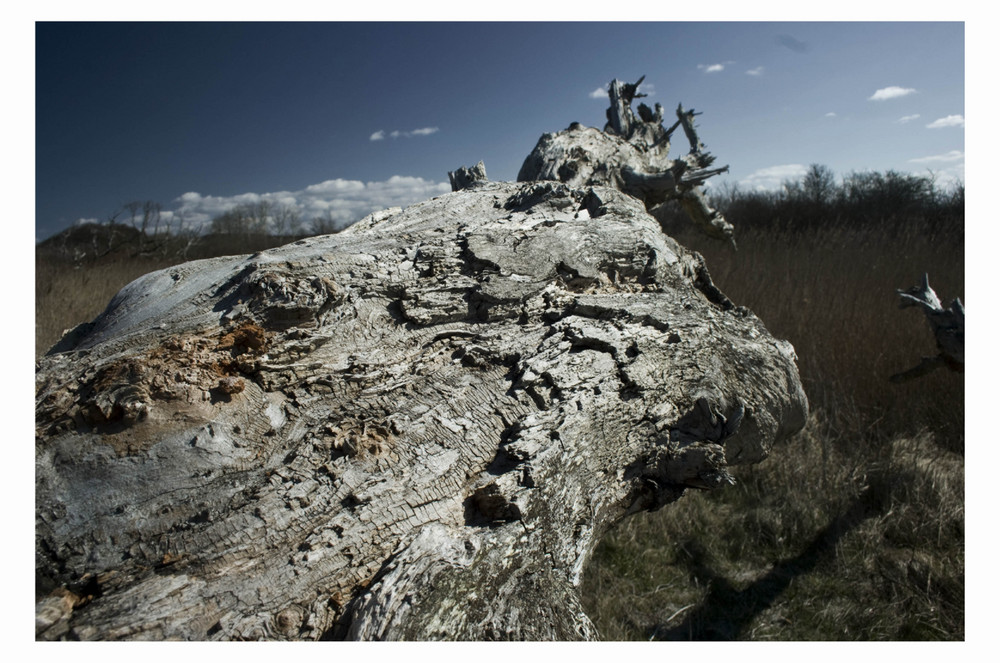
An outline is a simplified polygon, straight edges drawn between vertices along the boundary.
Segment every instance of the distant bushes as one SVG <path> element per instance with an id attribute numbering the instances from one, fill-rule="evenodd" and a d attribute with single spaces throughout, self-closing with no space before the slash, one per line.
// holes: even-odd
<path id="1" fill-rule="evenodd" d="M 211 226 L 212 232 L 219 234 L 244 235 L 272 234 L 277 235 L 287 235 L 302 234 L 302 219 L 300 213 L 293 206 L 262 200 L 256 202 L 239 204 L 212 219 Z"/>
<path id="2" fill-rule="evenodd" d="M 960 183 L 947 187 L 939 186 L 932 176 L 921 176 L 889 170 L 884 172 L 873 171 L 853 172 L 838 180 L 828 167 L 814 163 L 800 180 L 786 182 L 777 190 L 751 190 L 729 185 L 707 191 L 711 205 L 722 213 L 736 228 L 737 243 L 741 232 L 751 229 L 781 230 L 795 233 L 815 231 L 818 227 L 865 231 L 876 229 L 891 236 L 915 232 L 960 243 L 964 241 L 964 186 Z M 691 224 L 679 206 L 671 202 L 653 211 L 669 235 L 684 229 Z"/>
<path id="3" fill-rule="evenodd" d="M 947 188 L 940 187 L 932 177 L 901 173 L 891 170 L 883 172 L 871 171 L 849 173 L 838 184 L 830 168 L 814 163 L 802 179 L 784 183 L 781 189 L 774 191 L 752 191 L 729 186 L 710 194 L 711 203 L 739 228 L 776 227 L 793 231 L 808 231 L 818 225 L 870 230 L 876 225 L 882 230 L 891 231 L 917 223 L 924 231 L 964 233 L 964 185 L 960 184 Z"/>

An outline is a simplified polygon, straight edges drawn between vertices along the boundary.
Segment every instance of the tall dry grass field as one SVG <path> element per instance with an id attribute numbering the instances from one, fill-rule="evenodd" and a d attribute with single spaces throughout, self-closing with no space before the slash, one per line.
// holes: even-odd
<path id="1" fill-rule="evenodd" d="M 145 258 L 115 257 L 105 261 L 91 261 L 77 262 L 59 259 L 47 255 L 36 257 L 35 290 L 35 358 L 42 355 L 61 338 L 63 333 L 81 323 L 91 321 L 101 313 L 113 297 L 122 287 L 145 273 L 170 266 L 179 261 L 162 258 Z"/>
<path id="2" fill-rule="evenodd" d="M 703 252 L 716 285 L 738 304 L 752 308 L 775 336 L 792 341 L 812 413 L 806 430 L 779 446 L 762 465 L 735 469 L 736 486 L 711 493 L 689 492 L 680 502 L 624 523 L 599 546 L 583 583 L 586 609 L 607 639 L 899 640 L 964 638 L 964 383 L 962 374 L 939 371 L 905 384 L 890 384 L 889 376 L 914 366 L 923 355 L 936 355 L 932 333 L 920 309 L 899 309 L 896 289 L 914 286 L 925 271 L 944 304 L 964 294 L 964 235 L 961 224 L 919 221 L 861 228 L 832 225 L 801 231 L 773 225 L 738 229 L 738 252 L 681 227 L 673 233 L 682 244 Z"/>

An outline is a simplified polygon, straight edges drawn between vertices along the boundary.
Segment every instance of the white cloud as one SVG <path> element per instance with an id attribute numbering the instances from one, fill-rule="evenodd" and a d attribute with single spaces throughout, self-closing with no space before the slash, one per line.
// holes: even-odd
<path id="1" fill-rule="evenodd" d="M 308 196 L 323 197 L 351 195 L 355 195 L 364 190 L 365 185 L 362 181 L 353 180 L 335 179 L 326 181 L 316 184 L 310 185 L 302 191 Z"/>
<path id="2" fill-rule="evenodd" d="M 965 179 L 965 167 L 963 163 L 956 166 L 946 169 L 938 171 L 933 171 L 934 180 L 936 185 L 943 187 L 951 186 L 960 183 L 964 183 Z"/>
<path id="3" fill-rule="evenodd" d="M 964 160 L 964 152 L 957 150 L 953 150 L 943 154 L 910 159 L 909 162 L 914 163 L 956 162 Z"/>
<path id="4" fill-rule="evenodd" d="M 951 127 L 964 127 L 965 123 L 964 117 L 961 115 L 950 115 L 936 120 L 925 126 L 928 128 L 933 129 Z"/>
<path id="5" fill-rule="evenodd" d="M 836 117 L 837 115 L 836 113 L 831 111 L 825 114 L 824 117 Z"/>
<path id="6" fill-rule="evenodd" d="M 758 67 L 746 71 L 746 75 L 757 76 L 761 76 L 765 68 L 759 65 Z"/>
<path id="7" fill-rule="evenodd" d="M 921 116 L 918 114 L 914 114 L 910 115 L 904 116 L 897 120 L 898 123 L 902 123 L 904 124 L 911 121 L 919 118 Z"/>
<path id="8" fill-rule="evenodd" d="M 185 228 L 207 230 L 211 225 L 212 218 L 240 204 L 264 201 L 293 208 L 299 213 L 303 222 L 308 222 L 315 217 L 329 213 L 335 222 L 344 227 L 375 211 L 395 206 L 404 207 L 451 191 L 450 183 L 427 180 L 422 178 L 396 175 L 384 181 L 364 182 L 357 180 L 334 179 L 310 185 L 299 191 L 284 191 L 265 193 L 246 193 L 233 196 L 214 196 L 191 192 L 185 193 L 174 201 L 173 209 L 163 211 L 163 215 L 173 219 L 182 220 Z"/>
<path id="9" fill-rule="evenodd" d="M 395 130 L 389 133 L 388 136 L 394 139 L 401 137 L 422 136 L 430 135 L 439 132 L 439 127 L 425 127 L 409 131 L 405 131 Z M 369 139 L 372 141 L 383 140 L 387 134 L 384 130 L 379 130 L 371 135 Z"/>
<path id="10" fill-rule="evenodd" d="M 700 64 L 696 66 L 700 69 L 706 73 L 711 73 L 720 72 L 724 70 L 724 65 L 719 63 L 708 65 Z"/>
<path id="11" fill-rule="evenodd" d="M 911 173 L 917 176 L 926 176 L 930 175 L 934 182 L 935 186 L 945 189 L 965 181 L 965 166 L 964 159 L 960 162 L 952 162 L 937 166 L 933 168 L 929 166 L 924 166 L 922 170 Z"/>
<path id="12" fill-rule="evenodd" d="M 588 96 L 593 99 L 606 99 L 608 96 L 608 89 L 599 87 L 590 92 Z"/>
<path id="13" fill-rule="evenodd" d="M 912 88 L 904 88 L 897 86 L 890 86 L 888 87 L 879 89 L 868 99 L 872 101 L 881 101 L 906 96 L 917 92 L 917 90 Z"/>
<path id="14" fill-rule="evenodd" d="M 785 181 L 801 179 L 808 171 L 808 166 L 800 164 L 786 164 L 759 169 L 738 182 L 741 187 L 747 187 L 753 190 L 771 190 L 780 188 Z"/>

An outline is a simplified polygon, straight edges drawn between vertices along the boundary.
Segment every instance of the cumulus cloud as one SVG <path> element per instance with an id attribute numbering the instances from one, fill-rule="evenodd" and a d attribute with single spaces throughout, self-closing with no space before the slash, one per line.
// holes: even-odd
<path id="1" fill-rule="evenodd" d="M 950 161 L 938 160 L 930 161 L 935 157 L 929 157 L 909 160 L 913 162 L 922 164 L 922 168 L 912 174 L 919 176 L 926 176 L 930 174 L 936 186 L 945 189 L 965 182 L 965 167 L 964 153 L 959 161 Z M 943 158 L 949 155 L 938 155 Z"/>
<path id="2" fill-rule="evenodd" d="M 603 99 L 608 97 L 608 91 L 606 88 L 598 87 L 589 93 L 589 97 L 593 99 Z"/>
<path id="3" fill-rule="evenodd" d="M 772 190 L 780 188 L 785 181 L 801 179 L 808 171 L 808 166 L 800 164 L 785 164 L 759 169 L 739 181 L 739 185 L 754 190 Z"/>
<path id="4" fill-rule="evenodd" d="M 963 183 L 965 179 L 965 153 L 960 150 L 952 150 L 941 154 L 931 155 L 909 159 L 909 163 L 921 165 L 922 171 L 913 174 L 925 176 L 930 172 L 936 185 L 945 188 Z"/>
<path id="5" fill-rule="evenodd" d="M 758 67 L 746 71 L 746 75 L 757 76 L 761 76 L 765 68 L 759 65 Z"/>
<path id="6" fill-rule="evenodd" d="M 906 96 L 917 92 L 917 90 L 912 88 L 905 88 L 897 86 L 890 86 L 888 87 L 878 89 L 869 99 L 871 101 L 881 101 Z"/>
<path id="7" fill-rule="evenodd" d="M 933 171 L 934 178 L 936 183 L 944 187 L 950 186 L 955 184 L 964 183 L 965 179 L 965 166 L 964 161 L 959 164 L 938 170 Z"/>
<path id="8" fill-rule="evenodd" d="M 698 69 L 702 70 L 705 73 L 713 73 L 720 72 L 724 70 L 725 65 L 721 63 L 717 63 L 709 65 L 701 64 L 697 65 Z"/>
<path id="9" fill-rule="evenodd" d="M 937 155 L 915 158 L 909 160 L 910 163 L 950 163 L 964 160 L 964 152 L 959 150 L 953 150 L 946 153 Z"/>
<path id="10" fill-rule="evenodd" d="M 965 167 L 963 163 L 945 169 L 933 171 L 934 180 L 936 184 L 942 187 L 947 187 L 959 184 L 964 183 L 965 179 Z"/>
<path id="11" fill-rule="evenodd" d="M 927 128 L 934 129 L 950 127 L 964 127 L 965 123 L 964 116 L 960 115 L 950 115 L 936 120 L 926 126 Z"/>
<path id="12" fill-rule="evenodd" d="M 783 35 L 785 34 L 775 36 L 775 42 L 780 45 L 794 52 L 803 53 L 808 50 L 808 44 L 789 35 Z"/>
<path id="13" fill-rule="evenodd" d="M 232 196 L 212 196 L 189 191 L 173 201 L 172 209 L 165 209 L 162 214 L 166 220 L 182 221 L 186 229 L 203 230 L 210 228 L 212 218 L 238 205 L 265 201 L 290 208 L 298 213 L 302 221 L 307 223 L 315 217 L 328 217 L 339 227 L 345 227 L 373 212 L 395 206 L 403 207 L 452 191 L 449 183 L 432 181 L 417 177 L 395 175 L 384 181 L 364 182 L 358 180 L 334 179 L 310 185 L 298 191 L 284 191 L 265 193 L 248 193 Z"/>
<path id="14" fill-rule="evenodd" d="M 406 131 L 394 130 L 387 135 L 394 139 L 400 137 L 423 136 L 434 134 L 439 131 L 439 127 L 426 127 L 417 129 L 410 131 Z M 384 130 L 380 130 L 373 133 L 369 138 L 370 141 L 376 141 L 383 140 L 387 134 Z"/>
<path id="15" fill-rule="evenodd" d="M 902 117 L 897 120 L 898 123 L 904 124 L 919 118 L 921 116 L 918 114 L 913 114 L 911 115 L 907 115 Z"/>

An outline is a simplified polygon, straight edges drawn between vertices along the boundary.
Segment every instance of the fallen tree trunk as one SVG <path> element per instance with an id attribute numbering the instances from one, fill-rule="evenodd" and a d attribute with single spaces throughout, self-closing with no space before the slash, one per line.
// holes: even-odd
<path id="1" fill-rule="evenodd" d="M 258 254 L 190 262 L 147 275 L 124 288 L 97 320 L 79 328 L 38 363 L 36 380 L 36 632 L 39 639 L 590 639 L 599 636 L 580 606 L 577 588 L 591 552 L 607 530 L 629 514 L 670 504 L 690 488 L 710 489 L 730 484 L 729 465 L 762 461 L 774 443 L 802 427 L 807 407 L 789 344 L 772 338 L 759 320 L 715 289 L 700 257 L 663 235 L 639 202 L 612 189 L 576 189 L 557 183 L 484 183 L 407 208 L 375 214 L 338 234 L 311 238 Z"/>

